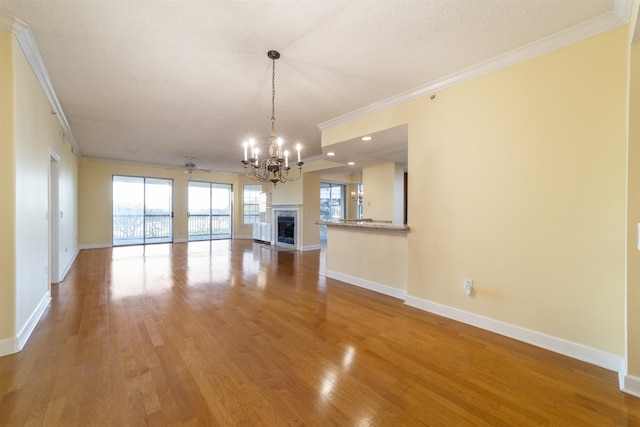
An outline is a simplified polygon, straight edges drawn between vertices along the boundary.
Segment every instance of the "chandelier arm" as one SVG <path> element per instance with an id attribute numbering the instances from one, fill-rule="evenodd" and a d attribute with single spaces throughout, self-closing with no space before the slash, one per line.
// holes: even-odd
<path id="1" fill-rule="evenodd" d="M 302 174 L 302 170 L 301 172 L 303 161 L 298 164 L 297 171 L 292 171 L 293 168 L 286 168 L 281 166 L 277 169 L 269 170 L 267 162 L 268 159 L 264 159 L 258 166 L 245 164 L 245 172 L 247 177 L 253 180 L 262 181 L 270 181 L 275 184 L 278 182 L 284 183 L 298 180 Z"/>

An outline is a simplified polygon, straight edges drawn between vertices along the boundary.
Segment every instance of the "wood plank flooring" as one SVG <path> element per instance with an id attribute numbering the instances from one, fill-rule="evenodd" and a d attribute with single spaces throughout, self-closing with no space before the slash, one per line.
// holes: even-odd
<path id="1" fill-rule="evenodd" d="M 618 391 L 617 374 L 531 346 L 405 306 L 401 301 L 323 277 L 322 251 L 296 252 L 276 251 L 250 241 L 219 241 L 82 250 L 66 280 L 52 288 L 52 302 L 22 352 L 0 358 L 0 425 L 93 426 L 505 426 L 640 426 L 640 399 Z"/>

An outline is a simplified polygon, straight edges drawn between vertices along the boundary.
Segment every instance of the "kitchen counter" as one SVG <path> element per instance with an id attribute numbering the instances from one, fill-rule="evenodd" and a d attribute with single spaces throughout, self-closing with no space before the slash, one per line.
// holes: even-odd
<path id="1" fill-rule="evenodd" d="M 366 230 L 366 229 L 373 230 L 396 231 L 405 232 L 409 230 L 408 225 L 403 225 L 393 224 L 389 222 L 385 222 L 370 220 L 361 220 L 339 219 L 341 220 L 320 221 L 316 221 L 316 224 L 329 226 L 329 227 L 354 228 Z"/>

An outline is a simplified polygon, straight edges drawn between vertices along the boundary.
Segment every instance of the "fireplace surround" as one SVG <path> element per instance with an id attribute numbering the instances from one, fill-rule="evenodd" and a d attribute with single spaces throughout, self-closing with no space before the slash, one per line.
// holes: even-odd
<path id="1" fill-rule="evenodd" d="M 300 221 L 299 217 L 300 207 L 297 205 L 272 205 L 273 223 L 273 229 L 274 237 L 273 241 L 276 246 L 295 250 L 299 250 L 300 240 Z"/>

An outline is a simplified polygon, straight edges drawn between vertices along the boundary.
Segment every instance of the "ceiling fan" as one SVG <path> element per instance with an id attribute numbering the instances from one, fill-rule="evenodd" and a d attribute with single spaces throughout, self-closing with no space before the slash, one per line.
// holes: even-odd
<path id="1" fill-rule="evenodd" d="M 184 173 L 190 174 L 195 171 L 206 172 L 211 172 L 211 170 L 207 168 L 202 167 L 198 167 L 194 162 L 194 158 L 189 156 L 187 162 L 183 165 L 172 167 L 174 169 L 184 169 Z"/>

